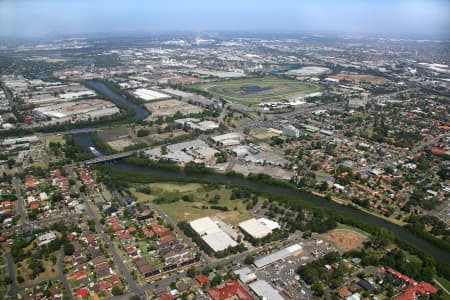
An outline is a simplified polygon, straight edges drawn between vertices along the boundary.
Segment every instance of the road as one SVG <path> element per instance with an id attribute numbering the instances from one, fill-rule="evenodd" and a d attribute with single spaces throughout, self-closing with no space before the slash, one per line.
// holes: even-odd
<path id="1" fill-rule="evenodd" d="M 7 260 L 8 270 L 9 276 L 12 281 L 9 288 L 8 295 L 13 296 L 15 296 L 20 289 L 18 288 L 16 278 L 14 272 L 14 261 L 11 252 L 7 252 L 5 255 Z"/>
<path id="2" fill-rule="evenodd" d="M 58 263 L 58 268 L 59 272 L 58 279 L 59 280 L 61 281 L 67 293 L 68 297 L 68 299 L 72 300 L 73 298 L 71 288 L 69 283 L 65 275 L 64 270 L 64 260 L 65 256 L 64 249 L 65 248 L 61 247 L 60 252 L 60 257 Z"/>
<path id="3" fill-rule="evenodd" d="M 126 281 L 129 289 L 132 293 L 139 296 L 143 296 L 143 292 L 133 279 L 131 275 L 110 239 L 107 233 L 105 232 L 103 227 L 92 208 L 90 201 L 87 198 L 84 193 L 80 193 L 80 197 L 85 205 L 88 214 L 90 218 L 94 220 L 97 234 L 99 232 L 106 247 L 107 246 L 111 253 L 115 264 Z"/>
<path id="4" fill-rule="evenodd" d="M 114 245 L 111 241 L 108 235 L 105 231 L 99 219 L 95 213 L 91 203 L 84 193 L 83 193 L 79 192 L 80 184 L 72 168 L 70 168 L 69 171 L 71 178 L 75 180 L 76 184 L 76 192 L 80 193 L 80 197 L 85 205 L 86 211 L 91 219 L 94 220 L 95 224 L 96 232 L 100 234 L 105 245 L 110 251 L 112 255 L 114 262 L 122 276 L 124 277 L 128 286 L 130 293 L 136 295 L 143 297 L 145 292 L 137 285 L 117 251 Z"/>
<path id="5" fill-rule="evenodd" d="M 17 208 L 19 212 L 20 216 L 20 224 L 23 225 L 27 224 L 27 215 L 25 210 L 24 209 L 24 201 L 22 197 L 21 182 L 19 178 L 14 177 L 13 179 L 13 183 L 15 187 L 17 200 Z"/>

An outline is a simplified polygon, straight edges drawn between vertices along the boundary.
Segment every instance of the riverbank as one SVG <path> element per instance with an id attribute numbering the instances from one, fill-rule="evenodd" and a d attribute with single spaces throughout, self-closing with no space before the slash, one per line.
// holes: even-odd
<path id="1" fill-rule="evenodd" d="M 111 165 L 109 171 L 111 176 L 115 176 L 119 180 L 126 178 L 131 182 L 177 181 L 184 182 L 213 182 L 221 184 L 227 184 L 245 187 L 262 193 L 266 193 L 276 200 L 280 200 L 285 199 L 285 202 L 303 204 L 310 207 L 321 208 L 333 213 L 339 214 L 339 218 L 345 219 L 350 222 L 352 226 L 357 226 L 364 230 L 374 231 L 382 227 L 393 233 L 399 241 L 406 241 L 410 247 L 415 248 L 424 255 L 428 255 L 440 262 L 446 262 L 450 261 L 450 253 L 441 249 L 413 234 L 403 227 L 371 214 L 361 211 L 349 206 L 340 204 L 318 196 L 311 193 L 307 193 L 296 189 L 263 184 L 243 178 L 237 178 L 215 173 L 211 174 L 188 174 L 184 172 L 157 169 L 148 167 L 136 166 L 119 163 Z"/>
<path id="2" fill-rule="evenodd" d="M 350 201 L 334 196 L 329 197 L 328 195 L 313 190 L 309 190 L 307 191 L 313 194 L 313 195 L 327 199 L 329 199 L 340 205 L 351 206 L 349 205 L 356 207 L 354 208 L 364 212 L 372 215 L 376 217 L 381 218 L 387 221 L 399 226 L 403 226 L 407 224 L 406 223 L 400 220 L 390 218 L 383 215 L 370 210 L 362 207 L 361 206 L 357 206 Z"/>
<path id="3" fill-rule="evenodd" d="M 101 95 L 108 99 L 112 101 L 117 105 L 124 107 L 133 112 L 134 116 L 137 120 L 142 120 L 146 118 L 150 113 L 146 109 L 139 105 L 127 99 L 121 94 L 114 90 L 101 80 L 97 80 L 88 80 L 84 82 L 87 87 L 94 90 Z"/>

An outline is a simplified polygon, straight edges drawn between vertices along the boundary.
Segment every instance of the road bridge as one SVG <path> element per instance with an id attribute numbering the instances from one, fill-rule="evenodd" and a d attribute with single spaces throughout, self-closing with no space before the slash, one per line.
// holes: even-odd
<path id="1" fill-rule="evenodd" d="M 93 164 L 110 161 L 127 157 L 131 156 L 137 152 L 135 151 L 129 151 L 125 152 L 117 153 L 116 154 L 100 156 L 95 158 L 84 161 L 84 164 L 87 165 Z"/>

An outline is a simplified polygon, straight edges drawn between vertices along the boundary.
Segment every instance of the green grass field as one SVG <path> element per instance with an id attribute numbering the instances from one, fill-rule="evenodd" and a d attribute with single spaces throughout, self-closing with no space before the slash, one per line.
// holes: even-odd
<path id="1" fill-rule="evenodd" d="M 213 82 L 201 84 L 195 84 L 191 86 L 191 89 L 206 92 L 217 98 L 219 98 L 246 105 L 256 105 L 262 102 L 278 101 L 293 96 L 299 95 L 299 96 L 321 91 L 325 88 L 322 86 L 317 84 L 301 82 L 296 80 L 282 79 L 274 77 L 262 77 L 260 78 L 250 78 Z"/>
<path id="2" fill-rule="evenodd" d="M 217 216 L 229 224 L 236 225 L 240 222 L 249 219 L 250 215 L 246 209 L 246 204 L 243 199 L 230 200 L 232 190 L 222 187 L 212 190 L 206 189 L 204 185 L 195 183 L 188 184 L 164 182 L 165 183 L 156 183 L 148 184 L 153 194 L 147 195 L 138 192 L 134 189 L 131 189 L 132 194 L 137 198 L 138 202 L 150 202 L 157 198 L 174 199 L 180 199 L 181 196 L 188 195 L 192 197 L 191 202 L 180 200 L 169 203 L 161 203 L 157 205 L 175 222 L 186 221 L 190 221 L 207 216 Z M 228 207 L 228 211 L 223 211 L 211 208 L 212 204 L 208 202 L 217 196 L 220 197 L 216 205 Z"/>
<path id="3" fill-rule="evenodd" d="M 278 136 L 277 134 L 270 131 L 266 128 L 262 128 L 258 127 L 253 129 L 252 128 L 250 135 L 256 139 L 259 140 L 268 140 L 272 138 L 273 137 Z"/>

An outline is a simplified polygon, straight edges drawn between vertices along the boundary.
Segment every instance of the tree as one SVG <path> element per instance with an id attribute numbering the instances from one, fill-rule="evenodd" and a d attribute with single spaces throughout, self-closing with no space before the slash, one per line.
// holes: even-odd
<path id="1" fill-rule="evenodd" d="M 254 256 L 253 256 L 249 254 L 250 255 L 247 255 L 244 261 L 245 264 L 249 265 L 253 264 L 255 260 Z"/>
<path id="2" fill-rule="evenodd" d="M 188 269 L 187 272 L 187 276 L 193 278 L 197 275 L 197 272 L 195 268 L 193 267 L 192 267 Z"/>
<path id="3" fill-rule="evenodd" d="M 7 162 L 8 168 L 11 169 L 16 163 L 17 162 L 13 159 L 8 159 Z"/>
<path id="4" fill-rule="evenodd" d="M 211 283 L 211 287 L 214 287 L 218 285 L 222 282 L 223 279 L 222 276 L 221 276 L 217 274 L 216 275 L 213 279 L 212 278 L 210 285 Z"/>
<path id="5" fill-rule="evenodd" d="M 123 291 L 120 287 L 116 285 L 116 287 L 115 285 L 112 289 L 112 294 L 115 296 L 119 295 L 123 295 Z"/>
<path id="6" fill-rule="evenodd" d="M 312 285 L 312 290 L 314 291 L 316 295 L 320 297 L 323 296 L 323 288 L 321 284 L 317 282 Z"/>
<path id="7" fill-rule="evenodd" d="M 150 131 L 147 129 L 140 129 L 139 131 L 138 129 L 137 136 L 138 137 L 142 137 L 146 136 L 150 134 Z"/>

